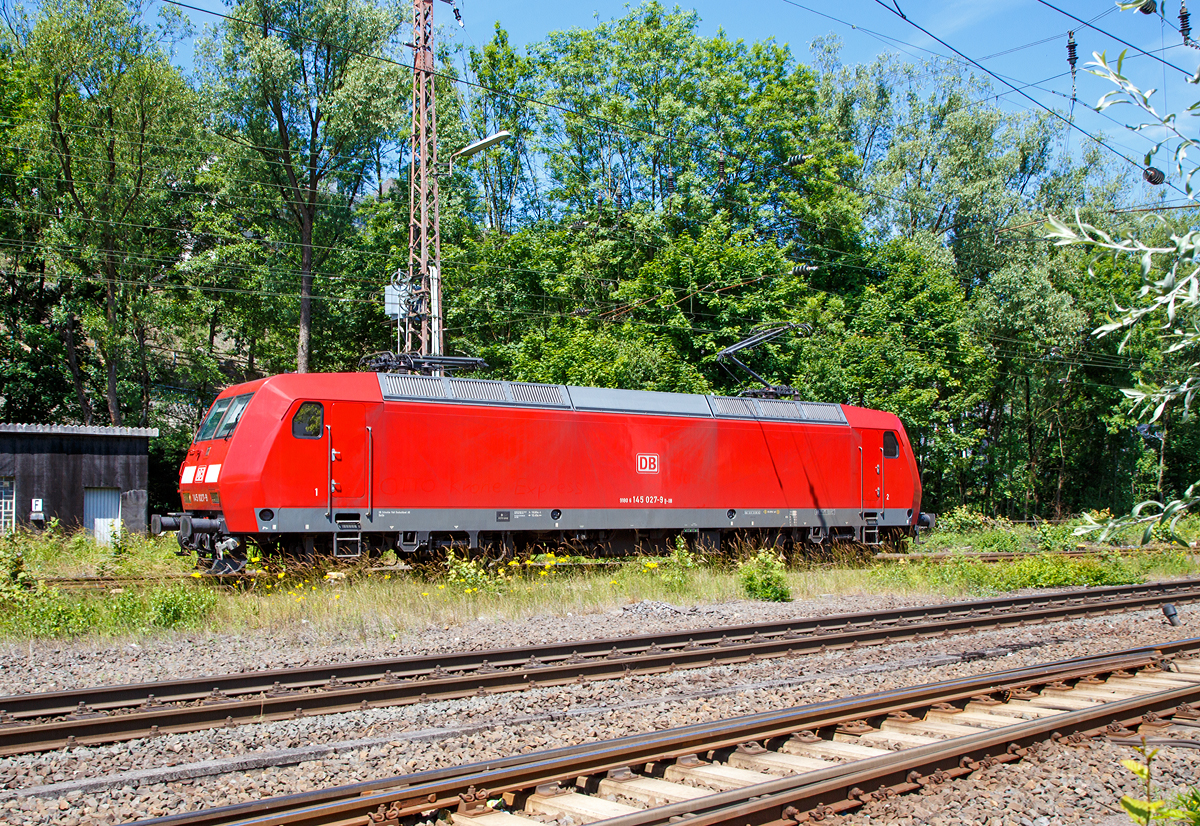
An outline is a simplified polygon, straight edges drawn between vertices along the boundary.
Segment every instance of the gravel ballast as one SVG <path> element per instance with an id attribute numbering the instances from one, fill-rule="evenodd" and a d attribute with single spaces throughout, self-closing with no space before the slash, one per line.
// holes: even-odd
<path id="1" fill-rule="evenodd" d="M 112 823 L 495 758 L 519 752 L 611 738 L 627 734 L 1110 651 L 1190 636 L 1187 629 L 1167 626 L 1159 612 L 1142 612 L 792 658 L 389 708 L 377 709 L 9 758 L 0 760 L 0 821 L 11 823 Z M 511 623 L 484 620 L 396 641 L 294 639 L 277 641 L 223 637 L 145 640 L 127 654 L 128 643 L 71 647 L 9 645 L 0 660 L 8 692 L 201 675 L 205 673 L 343 661 L 349 659 L 519 645 L 559 639 L 609 636 L 871 610 L 920 602 L 872 597 L 839 597 L 779 606 L 738 602 L 686 610 L 647 602 L 603 614 L 533 619 Z M 990 769 L 941 790 L 869 805 L 847 823 L 985 823 L 991 826 L 1043 826 L 1035 821 L 1089 823 L 1112 813 L 1121 793 L 1135 793 L 1118 761 L 1132 750 L 1104 744 L 1121 756 L 1088 762 L 1089 748 L 1050 747 L 1037 758 L 1047 765 L 1042 788 L 1025 789 L 1027 763 Z M 952 795 L 974 783 L 1009 808 L 989 815 L 986 804 L 970 817 Z M 1060 798 L 1078 820 L 1058 820 L 1053 807 L 1028 801 Z M 1163 758 L 1164 783 L 1172 778 L 1174 756 Z M 1072 770 L 1081 778 L 1074 786 L 1061 786 Z M 904 806 L 940 807 L 933 816 Z M 1195 751 L 1178 758 L 1194 763 Z"/>

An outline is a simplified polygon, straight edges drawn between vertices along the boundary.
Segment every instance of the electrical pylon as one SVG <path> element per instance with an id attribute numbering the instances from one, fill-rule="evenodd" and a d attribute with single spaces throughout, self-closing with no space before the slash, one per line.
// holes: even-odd
<path id="1" fill-rule="evenodd" d="M 405 352 L 439 356 L 444 352 L 441 309 L 440 280 L 440 221 L 437 170 L 437 152 L 433 0 L 413 0 L 413 53 L 412 120 L 410 166 L 409 282 L 416 285 L 416 314 L 408 314 L 405 324 Z M 414 350 L 413 325 L 419 319 L 419 342 Z"/>

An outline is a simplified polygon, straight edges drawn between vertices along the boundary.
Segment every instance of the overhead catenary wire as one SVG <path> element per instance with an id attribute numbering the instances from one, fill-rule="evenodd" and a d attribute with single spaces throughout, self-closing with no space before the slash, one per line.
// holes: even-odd
<path id="1" fill-rule="evenodd" d="M 1041 4 L 1083 25 L 1093 29 L 1098 33 L 1161 63 L 1166 67 L 1173 69 L 1190 78 L 1194 74 L 1152 53 L 1144 50 L 1132 43 L 1118 36 L 1097 27 L 1093 24 L 1055 5 L 1047 0 L 1036 0 Z"/>
<path id="2" fill-rule="evenodd" d="M 1141 170 L 1141 165 L 1114 149 L 1107 143 L 1057 112 L 1034 98 L 1005 79 L 954 47 L 924 27 L 889 7 L 884 0 L 874 0 L 878 5 L 899 16 L 907 23 L 968 61 L 977 68 L 1000 81 L 1035 105 L 1061 120 L 1071 128 L 1077 130 L 1127 163 Z M 1187 194 L 1171 183 L 1167 184 L 1185 197 Z"/>

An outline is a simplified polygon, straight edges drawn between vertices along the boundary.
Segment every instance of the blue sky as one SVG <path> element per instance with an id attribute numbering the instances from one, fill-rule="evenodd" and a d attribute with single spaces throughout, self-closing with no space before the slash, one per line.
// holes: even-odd
<path id="1" fill-rule="evenodd" d="M 1038 102 L 1067 114 L 1070 105 L 1071 83 L 1066 60 L 1066 32 L 1074 29 L 1078 48 L 1078 102 L 1074 109 L 1075 123 L 1092 134 L 1103 132 L 1113 148 L 1138 162 L 1151 144 L 1148 138 L 1131 134 L 1122 127 L 1137 115 L 1129 106 L 1108 110 L 1108 118 L 1088 110 L 1111 87 L 1083 70 L 1093 51 L 1107 51 L 1112 58 L 1125 47 L 1111 36 L 1120 37 L 1192 74 L 1200 63 L 1200 50 L 1184 46 L 1178 30 L 1179 0 L 1158 4 L 1164 13 L 1149 15 L 1118 11 L 1111 0 L 1052 0 L 1057 10 L 1037 0 L 947 0 L 943 2 L 895 0 L 907 18 L 1021 88 Z M 789 45 L 799 60 L 808 61 L 812 39 L 833 33 L 842 39 L 844 63 L 868 62 L 880 53 L 892 51 L 912 60 L 927 57 L 932 53 L 952 57 L 952 51 L 872 0 L 843 0 L 835 4 L 810 0 L 753 0 L 749 2 L 699 0 L 679 6 L 699 13 L 701 33 L 711 36 L 721 29 L 731 38 L 752 41 L 770 38 Z M 517 47 L 541 40 L 551 31 L 587 26 L 625 14 L 627 3 L 607 0 L 457 0 L 466 28 L 455 25 L 449 4 L 437 1 L 434 8 L 444 37 L 469 47 L 485 44 L 499 20 Z M 1125 72 L 1141 86 L 1159 89 L 1154 101 L 1168 111 L 1180 111 L 1200 98 L 1200 89 L 1187 83 L 1185 74 L 1131 49 Z M 1012 111 L 1035 111 L 1038 105 L 994 81 L 1000 104 Z M 188 12 L 198 30 L 216 21 L 211 15 Z M 228 9 L 216 0 L 190 0 L 196 5 L 220 11 Z M 179 62 L 188 68 L 192 57 L 189 43 L 179 51 Z M 1095 28 L 1082 25 L 1062 12 L 1093 22 Z M 1193 23 L 1200 38 L 1200 1 Z M 1086 138 L 1078 131 L 1071 138 L 1073 147 Z M 1146 198 L 1165 191 L 1146 187 Z M 1165 159 L 1156 165 L 1169 172 Z"/>

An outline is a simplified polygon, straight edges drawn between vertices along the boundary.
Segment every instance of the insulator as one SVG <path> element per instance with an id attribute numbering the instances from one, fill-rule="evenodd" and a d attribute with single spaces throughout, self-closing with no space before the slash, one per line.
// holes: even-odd
<path id="1" fill-rule="evenodd" d="M 717 167 L 718 177 L 723 181 L 726 176 L 726 166 L 725 157 L 720 157 L 717 162 Z"/>
<path id="2" fill-rule="evenodd" d="M 784 166 L 791 167 L 797 166 L 814 157 L 813 155 L 807 154 L 794 154 L 787 157 L 787 158 L 784 162 Z"/>
<path id="3" fill-rule="evenodd" d="M 1140 5 L 1138 10 L 1142 13 L 1148 15 L 1154 14 L 1157 12 L 1158 8 L 1156 0 L 1144 0 L 1144 2 Z"/>
<path id="4" fill-rule="evenodd" d="M 669 198 L 675 191 L 675 173 L 672 171 L 668 173 L 666 181 L 666 193 Z"/>
<path id="5" fill-rule="evenodd" d="M 1186 4 L 1181 2 L 1179 17 L 1179 29 L 1185 44 L 1190 44 L 1190 14 L 1187 9 Z"/>
<path id="6" fill-rule="evenodd" d="M 1152 166 L 1145 169 L 1143 175 L 1144 179 L 1149 183 L 1156 186 L 1161 185 L 1165 182 L 1165 174 L 1160 170 Z"/>
<path id="7" fill-rule="evenodd" d="M 1077 52 L 1073 31 L 1068 31 L 1068 38 L 1067 51 L 1068 55 L 1067 60 L 1069 65 L 1072 81 L 1072 95 L 1071 99 L 1073 104 L 1076 98 L 1076 74 Z"/>

